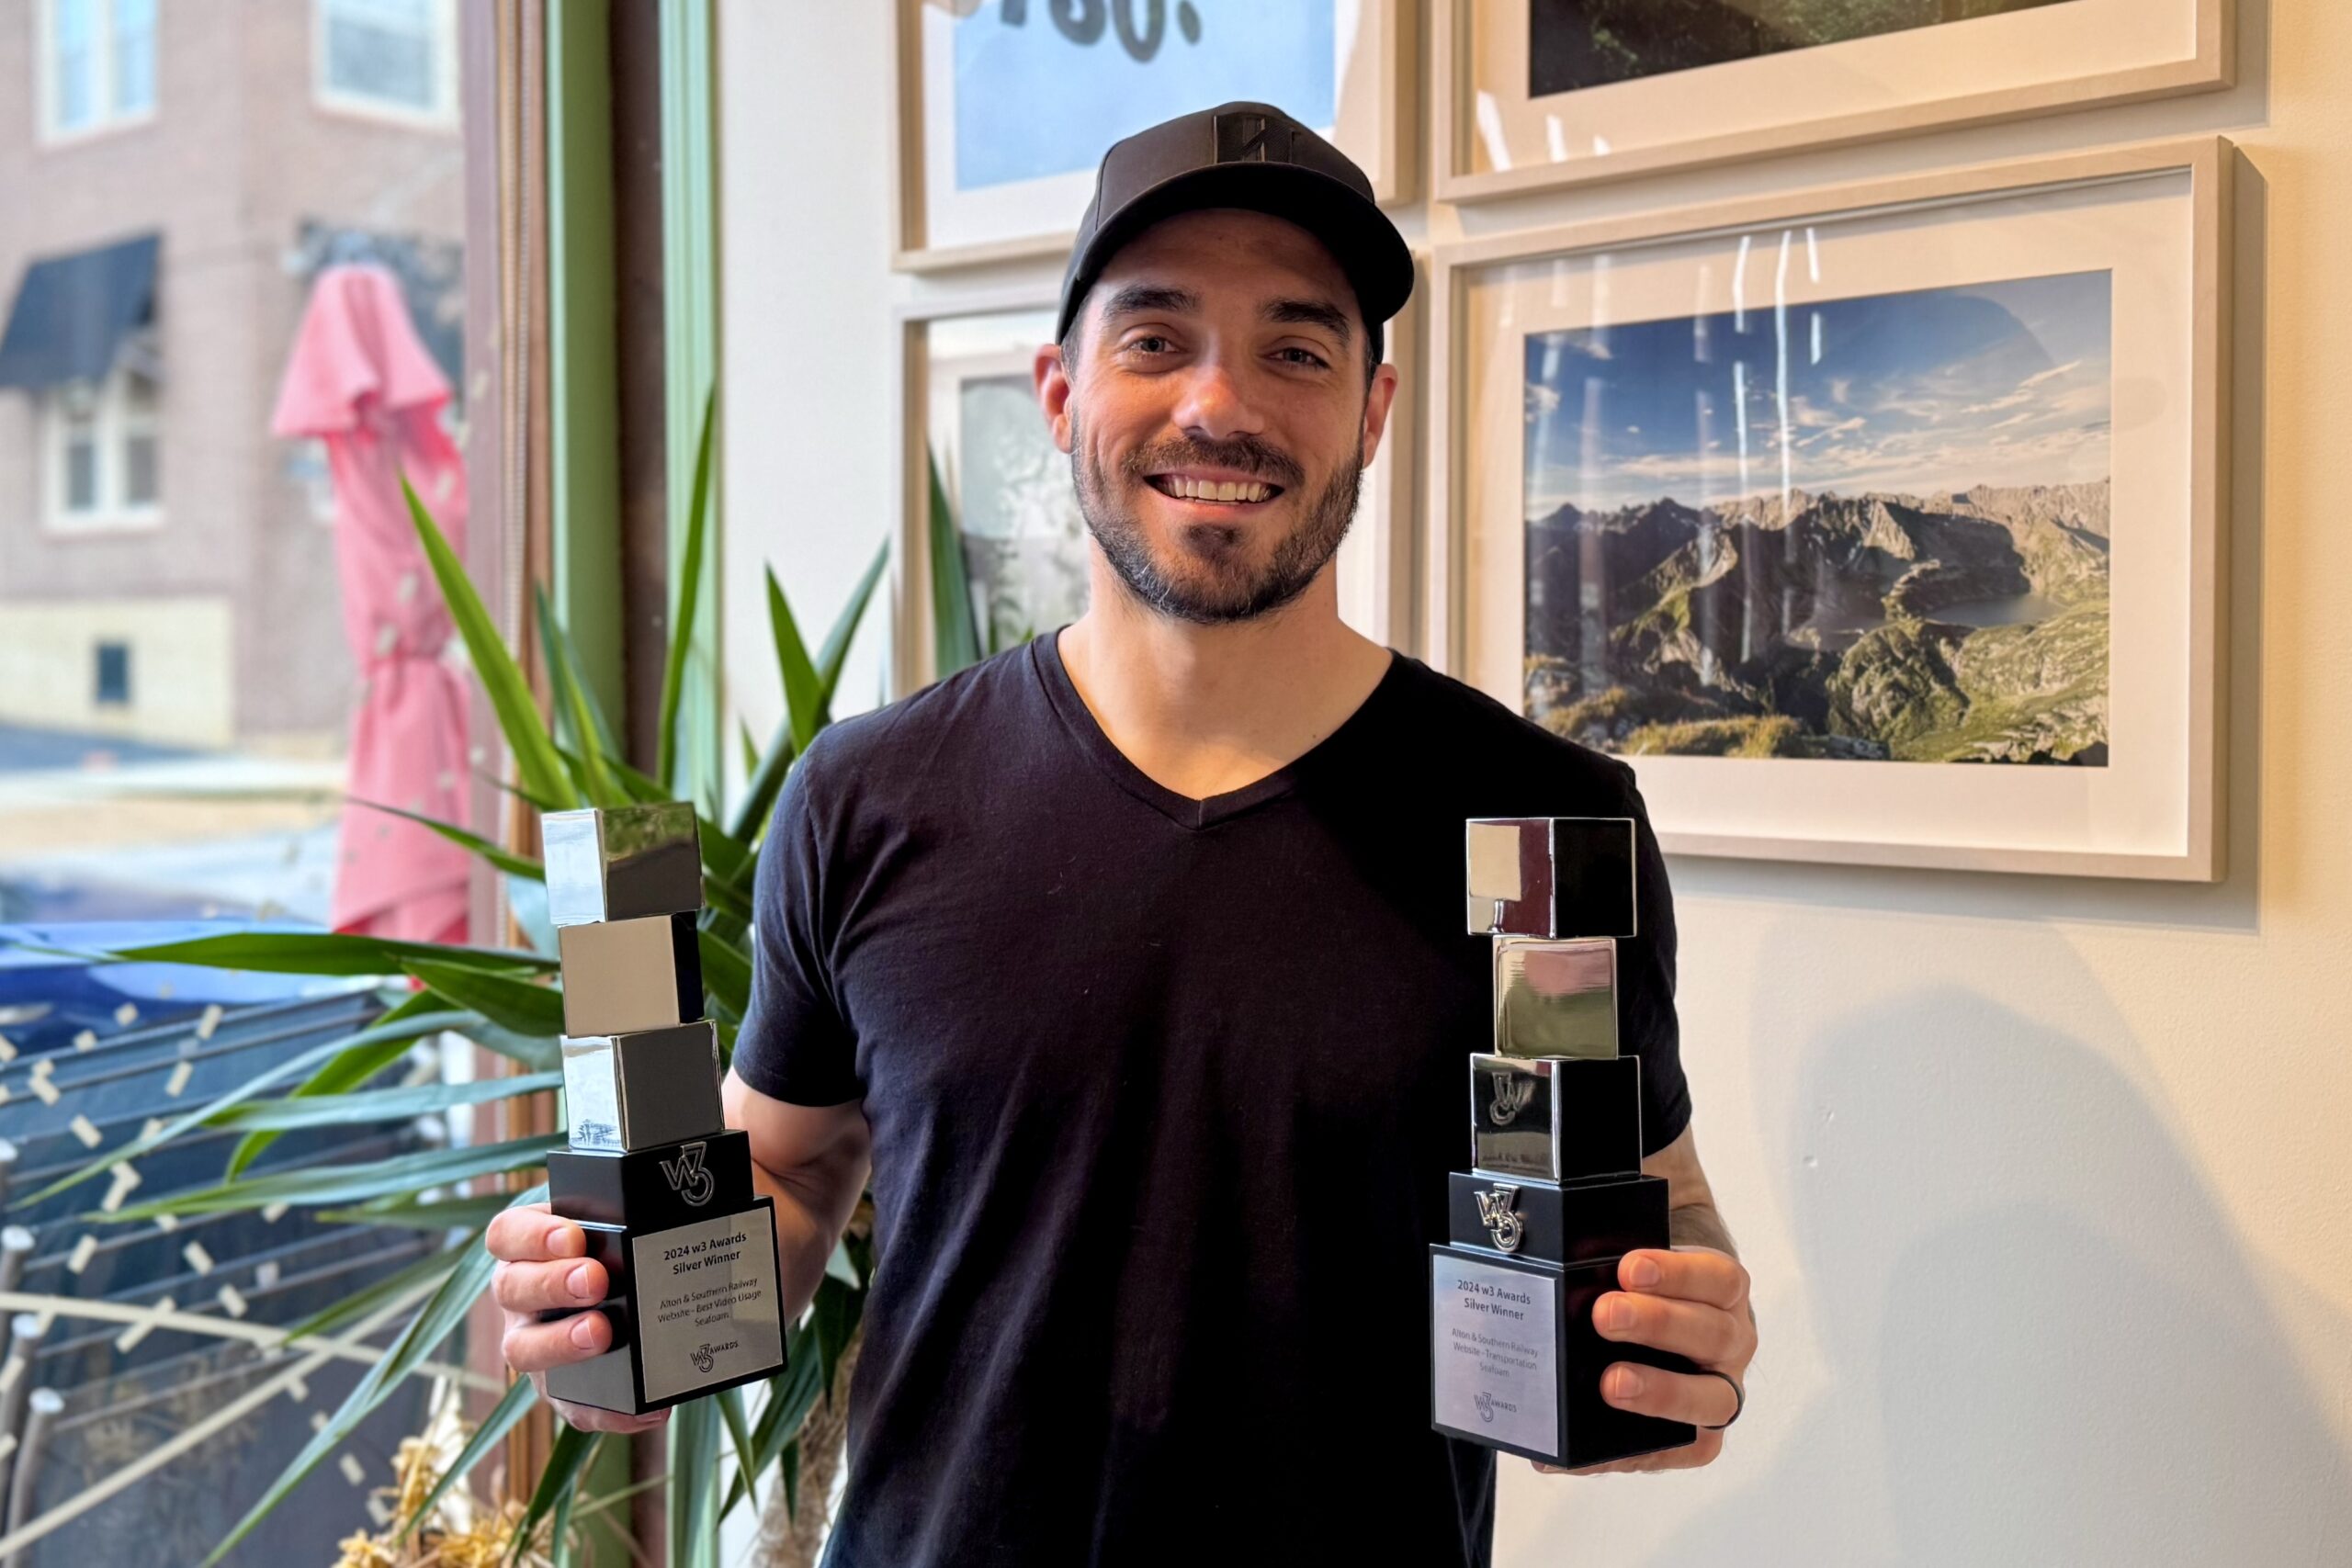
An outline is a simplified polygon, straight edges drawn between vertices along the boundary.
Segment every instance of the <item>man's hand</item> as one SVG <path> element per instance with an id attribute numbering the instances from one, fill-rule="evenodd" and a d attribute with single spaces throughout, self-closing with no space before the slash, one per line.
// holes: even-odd
<path id="1" fill-rule="evenodd" d="M 1634 1362 L 1614 1362 L 1602 1372 L 1601 1395 L 1610 1404 L 1628 1411 L 1700 1426 L 1697 1441 L 1678 1449 L 1569 1472 L 1537 1462 L 1535 1469 L 1550 1473 L 1587 1474 L 1693 1468 L 1710 1463 L 1722 1450 L 1724 1433 L 1703 1429 L 1732 1421 L 1740 1398 L 1717 1371 L 1743 1386 L 1758 1344 L 1748 1301 L 1749 1275 L 1735 1258 L 1711 1247 L 1685 1247 L 1669 1251 L 1644 1250 L 1625 1254 L 1617 1269 L 1621 1291 L 1600 1294 L 1592 1307 L 1595 1328 L 1606 1339 L 1679 1353 L 1707 1372 L 1687 1375 Z"/>
<path id="2" fill-rule="evenodd" d="M 605 1313 L 582 1310 L 561 1321 L 540 1323 L 536 1314 L 551 1309 L 586 1309 L 604 1298 L 609 1284 L 604 1266 L 585 1258 L 585 1233 L 575 1223 L 552 1216 L 545 1202 L 508 1209 L 492 1219 L 485 1236 L 490 1252 L 500 1261 L 492 1275 L 492 1294 L 503 1312 L 503 1354 L 511 1368 L 530 1375 L 544 1399 L 547 1393 L 543 1373 L 549 1368 L 592 1359 L 611 1348 L 612 1328 Z M 639 1417 L 550 1399 L 554 1411 L 576 1428 L 628 1434 L 654 1429 L 668 1420 L 667 1409 Z"/>

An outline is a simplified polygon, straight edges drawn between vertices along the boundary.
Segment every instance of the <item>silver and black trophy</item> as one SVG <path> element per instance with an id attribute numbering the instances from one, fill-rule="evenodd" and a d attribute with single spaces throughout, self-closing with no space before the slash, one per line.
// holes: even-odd
<path id="1" fill-rule="evenodd" d="M 1441 1432 L 1559 1466 L 1579 1468 L 1686 1445 L 1697 1437 L 1693 1427 L 1620 1410 L 1601 1399 L 1601 1373 L 1623 1359 L 1688 1371 L 1683 1358 L 1601 1338 L 1590 1316 L 1597 1297 L 1616 1288 L 1618 1261 L 1628 1251 L 1669 1246 L 1668 1182 L 1642 1174 L 1640 1058 L 1618 1052 L 1615 941 L 1636 934 L 1634 824 L 1631 818 L 1516 818 L 1469 821 L 1465 831 L 1469 931 L 1493 938 L 1494 1006 L 1492 1048 L 1470 1056 L 1473 1169 L 1450 1175 L 1449 1244 L 1431 1247 L 1432 1425 Z"/>
<path id="2" fill-rule="evenodd" d="M 564 1038 L 561 1043 L 569 1146 L 548 1156 L 551 1210 L 584 1227 L 588 1255 L 606 1269 L 613 1347 L 605 1354 L 545 1374 L 550 1397 L 638 1415 L 773 1374 L 784 1365 L 782 1298 L 770 1200 L 754 1192 L 747 1134 L 723 1126 L 718 1034 L 703 1010 L 696 918 L 702 900 L 696 817 L 687 803 L 548 813 L 542 818 L 545 877 L 563 976 Z"/>

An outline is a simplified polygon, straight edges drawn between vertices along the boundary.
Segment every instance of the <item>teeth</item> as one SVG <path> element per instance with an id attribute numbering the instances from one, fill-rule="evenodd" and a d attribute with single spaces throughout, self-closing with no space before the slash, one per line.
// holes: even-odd
<path id="1" fill-rule="evenodd" d="M 1228 502 L 1256 502 L 1268 499 L 1272 492 L 1271 487 L 1253 481 L 1232 482 L 1198 480 L 1180 476 L 1166 476 L 1162 482 L 1169 492 L 1180 498 Z"/>

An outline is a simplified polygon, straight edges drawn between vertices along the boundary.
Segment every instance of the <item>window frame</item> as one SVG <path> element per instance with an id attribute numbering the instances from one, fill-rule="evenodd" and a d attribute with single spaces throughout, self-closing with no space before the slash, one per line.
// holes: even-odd
<path id="1" fill-rule="evenodd" d="M 160 378 L 154 413 L 144 417 L 156 446 L 156 501 L 132 505 L 124 501 L 128 479 L 127 443 L 138 420 L 130 410 L 130 365 L 118 363 L 101 382 L 81 381 L 43 389 L 39 398 L 40 447 L 43 479 L 40 514 L 41 532 L 52 537 L 74 537 L 156 531 L 166 522 L 164 491 L 164 418 Z M 93 388 L 97 452 L 97 505 L 82 511 L 67 506 L 69 416 L 63 401 L 77 388 Z"/>
<path id="2" fill-rule="evenodd" d="M 330 15 L 338 0 L 311 0 L 311 96 L 314 107 L 324 112 L 411 129 L 456 130 L 460 128 L 458 19 L 456 0 L 429 0 L 434 103 L 428 109 L 336 86 L 332 78 L 328 43 Z"/>
<path id="3" fill-rule="evenodd" d="M 154 6 L 151 36 L 152 72 L 148 102 L 135 110 L 119 108 L 119 83 L 117 76 L 116 21 L 119 0 L 96 0 L 97 26 L 93 44 L 96 111 L 88 123 L 68 126 L 60 123 L 62 82 L 59 70 L 57 9 L 62 0 L 36 0 L 33 8 L 34 34 L 31 64 L 34 92 L 36 144 L 42 149 L 70 146 L 107 135 L 145 126 L 156 119 L 161 97 L 161 4 Z"/>

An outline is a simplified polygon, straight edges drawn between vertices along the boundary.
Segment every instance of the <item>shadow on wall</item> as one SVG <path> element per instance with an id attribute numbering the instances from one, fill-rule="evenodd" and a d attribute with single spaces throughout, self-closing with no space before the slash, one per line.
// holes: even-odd
<path id="1" fill-rule="evenodd" d="M 2352 1537 L 2352 1466 L 2305 1382 L 2265 1277 L 2142 1091 L 2090 1047 L 1970 990 L 1936 986 L 1838 1022 L 1801 1053 L 1782 1168 L 1796 1179 L 1789 1199 L 1803 1289 L 1830 1377 L 1826 1391 L 1795 1420 L 1761 1479 L 1710 1505 L 1670 1540 L 1659 1561 L 1691 1563 L 2186 1565 L 2334 1562 Z M 2352 1325 L 2324 1303 L 2292 1303 L 2308 1343 L 2345 1343 Z"/>

